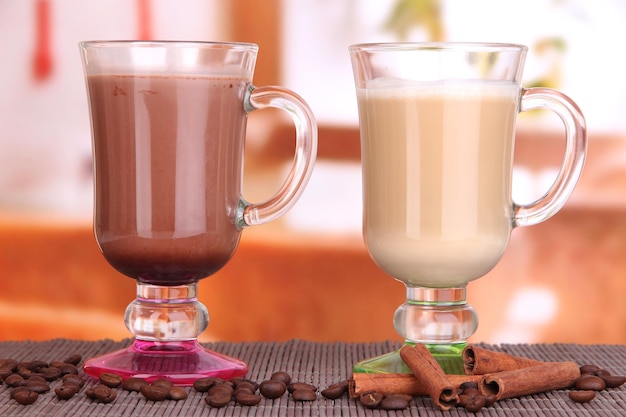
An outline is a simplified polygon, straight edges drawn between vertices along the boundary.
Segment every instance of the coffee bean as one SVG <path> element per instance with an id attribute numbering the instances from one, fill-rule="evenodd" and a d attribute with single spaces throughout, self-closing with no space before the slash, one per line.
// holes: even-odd
<path id="1" fill-rule="evenodd" d="M 583 403 L 588 402 L 594 399 L 596 395 L 595 391 L 591 390 L 571 390 L 569 393 L 569 398 L 574 401 L 579 403 Z"/>
<path id="2" fill-rule="evenodd" d="M 497 399 L 496 395 L 492 394 L 490 394 L 484 396 L 485 400 L 485 404 L 484 405 L 485 407 L 489 407 L 494 404 L 497 400 Z"/>
<path id="3" fill-rule="evenodd" d="M 95 391 L 95 386 L 94 386 L 87 388 L 85 391 L 85 396 L 92 400 L 96 400 Z"/>
<path id="4" fill-rule="evenodd" d="M 206 392 L 212 387 L 217 384 L 220 384 L 224 382 L 222 379 L 214 377 L 204 377 L 206 378 L 201 378 L 194 381 L 193 386 L 194 389 L 199 392 Z"/>
<path id="5" fill-rule="evenodd" d="M 57 379 L 61 378 L 63 374 L 60 368 L 50 366 L 48 367 L 39 368 L 39 371 L 44 377 L 47 381 L 54 381 Z"/>
<path id="6" fill-rule="evenodd" d="M 110 403 L 114 401 L 117 395 L 115 391 L 112 388 L 105 385 L 99 384 L 93 388 L 93 398 L 99 402 L 104 403 Z"/>
<path id="7" fill-rule="evenodd" d="M 380 407 L 384 410 L 400 410 L 408 408 L 409 402 L 405 396 L 401 395 L 389 395 L 384 398 L 380 403 Z"/>
<path id="8" fill-rule="evenodd" d="M 478 412 L 481 409 L 485 406 L 485 397 L 481 395 L 476 395 L 478 396 L 470 396 L 464 403 L 464 409 L 469 412 L 474 413 Z"/>
<path id="9" fill-rule="evenodd" d="M 260 393 L 265 397 L 269 399 L 273 399 L 281 397 L 287 391 L 287 387 L 283 381 L 279 380 L 274 380 L 270 379 L 262 382 L 259 387 Z"/>
<path id="10" fill-rule="evenodd" d="M 460 388 L 464 391 L 468 389 L 474 389 L 478 390 L 478 383 L 474 381 L 465 381 L 467 382 L 463 382 L 460 386 Z"/>
<path id="11" fill-rule="evenodd" d="M 206 393 L 210 396 L 220 394 L 218 395 L 227 394 L 228 396 L 232 396 L 234 392 L 234 388 L 230 385 L 226 383 L 221 383 L 223 384 L 218 384 L 210 388 Z"/>
<path id="12" fill-rule="evenodd" d="M 174 386 L 168 389 L 168 399 L 176 401 L 183 400 L 187 398 L 188 394 L 187 390 L 182 387 L 176 386 Z"/>
<path id="13" fill-rule="evenodd" d="M 211 389 L 205 398 L 205 402 L 210 406 L 214 408 L 220 408 L 225 406 L 231 401 L 232 397 L 232 393 L 227 390 L 223 389 L 217 389 L 211 392 Z"/>
<path id="14" fill-rule="evenodd" d="M 72 383 L 78 385 L 80 389 L 81 388 L 85 385 L 85 381 L 80 375 L 74 374 L 67 374 L 62 377 L 62 382 L 63 384 Z"/>
<path id="15" fill-rule="evenodd" d="M 462 395 L 466 395 L 473 396 L 480 395 L 480 391 L 476 388 L 470 387 L 472 388 L 467 388 L 462 391 Z"/>
<path id="16" fill-rule="evenodd" d="M 261 401 L 262 397 L 253 393 L 246 392 L 246 390 L 243 390 L 238 392 L 238 393 L 235 397 L 236 402 L 241 405 L 246 406 L 252 406 L 257 405 Z"/>
<path id="17" fill-rule="evenodd" d="M 584 365 L 580 367 L 580 373 L 583 374 L 595 374 L 595 373 L 599 368 L 599 367 L 595 365 L 591 365 L 587 364 L 589 365 Z"/>
<path id="18" fill-rule="evenodd" d="M 79 354 L 73 354 L 65 359 L 63 362 L 76 366 L 78 366 L 82 360 L 82 356 Z"/>
<path id="19" fill-rule="evenodd" d="M 154 380 L 151 385 L 156 385 L 163 386 L 169 388 L 170 388 L 174 386 L 174 384 L 171 380 L 164 378 L 158 378 Z"/>
<path id="20" fill-rule="evenodd" d="M 369 393 L 364 393 L 359 396 L 359 400 L 362 405 L 369 409 L 377 409 L 384 398 L 383 394 L 376 392 L 367 392 Z"/>
<path id="21" fill-rule="evenodd" d="M 140 391 L 145 398 L 152 401 L 162 401 L 167 399 L 170 388 L 166 386 L 156 384 L 158 385 L 144 385 L 140 387 Z"/>
<path id="22" fill-rule="evenodd" d="M 11 390 L 10 393 L 10 398 L 13 399 L 16 394 L 23 391 L 31 391 L 25 386 L 19 386 L 21 387 L 16 387 Z"/>
<path id="23" fill-rule="evenodd" d="M 605 382 L 606 388 L 615 388 L 621 386 L 626 381 L 626 377 L 624 376 L 610 375 L 600 375 L 599 377 Z"/>
<path id="24" fill-rule="evenodd" d="M 106 386 L 110 388 L 116 388 L 122 385 L 123 381 L 123 378 L 119 375 L 112 373 L 104 373 L 100 375 L 99 376 L 99 380 L 101 384 Z"/>
<path id="25" fill-rule="evenodd" d="M 62 377 L 63 376 L 69 374 L 79 375 L 78 374 L 78 368 L 74 365 L 68 363 L 64 363 L 57 367 L 61 370 Z"/>
<path id="26" fill-rule="evenodd" d="M 0 367 L 0 378 L 4 379 L 13 374 L 14 370 L 15 369 L 11 366 L 7 365 Z"/>
<path id="27" fill-rule="evenodd" d="M 42 394 L 47 392 L 50 391 L 50 387 L 46 382 L 34 381 L 30 382 L 28 380 L 25 386 L 30 389 L 29 390 Z"/>
<path id="28" fill-rule="evenodd" d="M 317 399 L 316 391 L 315 390 L 307 389 L 295 389 L 291 394 L 292 399 L 296 401 L 313 401 Z"/>
<path id="29" fill-rule="evenodd" d="M 55 394 L 59 399 L 63 400 L 67 400 L 71 398 L 76 394 L 77 394 L 79 390 L 79 386 L 71 383 L 67 384 L 63 384 L 55 388 Z"/>
<path id="30" fill-rule="evenodd" d="M 23 405 L 29 405 L 34 403 L 37 399 L 39 397 L 38 393 L 29 389 L 19 389 L 23 387 L 18 387 L 16 392 L 12 393 L 12 396 L 14 400 Z"/>
<path id="31" fill-rule="evenodd" d="M 288 385 L 287 388 L 290 393 L 292 393 L 297 390 L 307 390 L 315 392 L 317 391 L 317 387 L 315 385 L 299 382 L 293 382 Z"/>
<path id="32" fill-rule="evenodd" d="M 284 371 L 278 371 L 274 373 L 273 373 L 270 378 L 272 380 L 277 380 L 283 382 L 287 387 L 291 382 L 291 378 L 290 374 Z"/>
<path id="33" fill-rule="evenodd" d="M 338 383 L 332 384 L 322 391 L 321 390 L 321 395 L 328 399 L 334 400 L 339 398 L 343 395 L 348 391 L 348 381 L 343 381 Z"/>
<path id="34" fill-rule="evenodd" d="M 589 390 L 600 391 L 606 389 L 606 384 L 603 379 L 597 376 L 589 374 L 585 374 L 575 380 L 575 388 L 581 390 Z"/>
<path id="35" fill-rule="evenodd" d="M 16 387 L 25 385 L 26 381 L 21 375 L 17 374 L 12 374 L 3 379 L 4 381 L 8 387 Z"/>
<path id="36" fill-rule="evenodd" d="M 39 372 L 40 369 L 45 368 L 49 366 L 48 362 L 40 360 L 32 360 L 34 361 L 27 362 L 23 362 L 22 365 L 27 369 L 34 372 Z"/>
<path id="37" fill-rule="evenodd" d="M 134 377 L 131 377 L 127 379 L 122 383 L 122 388 L 127 391 L 136 392 L 140 392 L 141 387 L 145 385 L 148 385 L 148 382 L 142 379 Z"/>
<path id="38" fill-rule="evenodd" d="M 245 389 L 251 392 L 251 393 L 255 393 L 257 389 L 257 384 L 253 383 L 250 381 L 244 380 L 235 385 L 237 390 L 241 389 Z"/>

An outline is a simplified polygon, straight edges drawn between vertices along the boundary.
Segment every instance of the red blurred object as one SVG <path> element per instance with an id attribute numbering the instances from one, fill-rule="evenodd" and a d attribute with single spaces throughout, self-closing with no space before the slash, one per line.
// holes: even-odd
<path id="1" fill-rule="evenodd" d="M 35 7 L 35 46 L 33 58 L 33 72 L 34 80 L 38 82 L 44 81 L 52 75 L 53 67 L 53 59 L 51 51 L 51 9 L 49 0 L 37 0 Z"/>
<path id="2" fill-rule="evenodd" d="M 138 0 L 137 6 L 138 32 L 138 39 L 143 40 L 147 40 L 152 39 L 151 9 L 150 0 Z"/>

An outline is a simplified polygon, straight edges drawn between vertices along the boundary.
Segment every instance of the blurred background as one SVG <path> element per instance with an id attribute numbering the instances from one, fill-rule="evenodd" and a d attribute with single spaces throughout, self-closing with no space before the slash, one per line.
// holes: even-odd
<path id="1" fill-rule="evenodd" d="M 490 274 L 468 285 L 468 299 L 478 312 L 480 325 L 473 341 L 530 343 L 537 342 L 626 343 L 626 212 L 626 58 L 622 43 L 626 36 L 626 3 L 620 0 L 531 0 L 523 2 L 508 0 L 267 0 L 263 2 L 203 0 L 109 0 L 103 3 L 74 0 L 0 0 L 0 339 L 46 339 L 60 337 L 93 339 L 130 337 L 123 324 L 123 310 L 134 297 L 134 281 L 117 274 L 100 255 L 92 231 L 91 133 L 78 41 L 96 39 L 146 39 L 244 41 L 260 45 L 255 85 L 278 84 L 298 92 L 311 105 L 319 123 L 319 158 L 311 182 L 300 202 L 287 216 L 275 223 L 245 230 L 238 253 L 222 271 L 200 283 L 200 298 L 208 307 L 212 321 L 201 340 L 286 340 L 292 338 L 355 341 L 397 339 L 392 323 L 393 310 L 404 301 L 404 286 L 381 272 L 368 257 L 361 239 L 361 195 L 357 109 L 347 47 L 352 43 L 392 41 L 482 41 L 523 43 L 529 47 L 524 85 L 558 88 L 573 98 L 586 114 L 590 142 L 588 158 L 580 183 L 563 211 L 541 225 L 515 230 L 505 257 Z M 515 155 L 514 196 L 518 203 L 533 201 L 547 190 L 559 168 L 563 150 L 562 125 L 547 113 L 520 115 Z M 244 194 L 252 202 L 269 197 L 281 183 L 293 149 L 293 130 L 287 120 L 271 110 L 249 115 Z"/>

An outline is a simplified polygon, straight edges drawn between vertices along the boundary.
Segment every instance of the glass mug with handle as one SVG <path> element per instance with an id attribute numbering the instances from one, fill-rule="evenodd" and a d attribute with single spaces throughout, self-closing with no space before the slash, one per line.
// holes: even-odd
<path id="1" fill-rule="evenodd" d="M 234 255 L 243 228 L 272 221 L 287 212 L 300 196 L 310 177 L 316 156 L 317 142 L 316 122 L 308 105 L 293 92 L 276 87 L 254 87 L 252 81 L 258 45 L 243 43 L 126 41 L 80 42 L 88 95 L 92 126 L 95 185 L 94 218 L 96 239 L 105 258 L 115 269 L 137 281 L 137 298 L 126 309 L 125 324 L 136 338 L 129 348 L 86 361 L 84 370 L 93 377 L 108 372 L 151 380 L 163 376 L 180 385 L 189 385 L 201 377 L 214 376 L 226 379 L 246 374 L 247 365 L 240 360 L 206 349 L 197 342 L 198 335 L 207 328 L 209 317 L 206 307 L 196 299 L 198 281 L 217 272 Z M 249 203 L 242 196 L 243 161 L 247 114 L 251 111 L 271 107 L 281 109 L 289 114 L 296 127 L 295 157 L 284 184 L 272 198 L 260 204 Z"/>
<path id="2" fill-rule="evenodd" d="M 582 171 L 587 145 L 585 120 L 577 105 L 563 93 L 552 89 L 521 87 L 522 72 L 527 49 L 524 45 L 483 43 L 394 43 L 353 45 L 349 48 L 357 94 L 362 157 L 363 207 L 363 234 L 368 252 L 381 269 L 406 285 L 407 301 L 394 312 L 394 327 L 407 343 L 425 343 L 441 363 L 459 370 L 459 354 L 478 325 L 477 315 L 466 301 L 466 284 L 488 273 L 499 261 L 507 246 L 512 228 L 537 224 L 553 216 L 564 204 L 573 190 Z M 543 197 L 530 204 L 516 204 L 512 198 L 513 155 L 516 117 L 519 112 L 543 108 L 556 113 L 564 123 L 567 143 L 563 163 L 555 182 Z M 355 364 L 356 372 L 407 372 L 396 351 Z"/>

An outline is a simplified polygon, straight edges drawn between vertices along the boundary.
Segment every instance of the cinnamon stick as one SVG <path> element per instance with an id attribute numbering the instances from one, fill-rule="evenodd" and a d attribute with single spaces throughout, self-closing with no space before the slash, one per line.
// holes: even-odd
<path id="1" fill-rule="evenodd" d="M 353 373 L 349 383 L 349 394 L 351 398 L 357 398 L 362 394 L 368 392 L 378 392 L 385 395 L 400 394 L 406 394 L 414 396 L 425 396 L 429 395 L 428 388 L 426 384 L 419 380 L 412 374 L 397 374 L 393 373 L 389 374 L 367 373 Z M 447 379 L 456 391 L 464 382 L 481 382 L 483 375 L 446 375 Z"/>
<path id="2" fill-rule="evenodd" d="M 573 362 L 543 362 L 543 364 L 513 370 L 503 371 L 496 373 L 485 375 L 479 384 L 479 389 L 483 395 L 495 395 L 497 400 L 544 392 L 557 389 L 563 389 L 572 386 L 577 378 L 580 377 L 580 370 L 578 365 Z"/>
<path id="3" fill-rule="evenodd" d="M 447 376 L 425 345 L 421 344 L 417 344 L 413 346 L 409 345 L 404 345 L 399 352 L 402 359 L 413 373 L 418 381 L 426 388 L 427 392 L 434 404 L 444 411 L 448 410 L 454 406 L 458 401 L 457 391 L 448 379 Z"/>
<path id="4" fill-rule="evenodd" d="M 506 353 L 493 351 L 476 346 L 468 345 L 462 352 L 463 365 L 465 374 L 470 375 L 483 375 L 540 365 L 546 363 L 537 360 L 511 355 Z"/>

